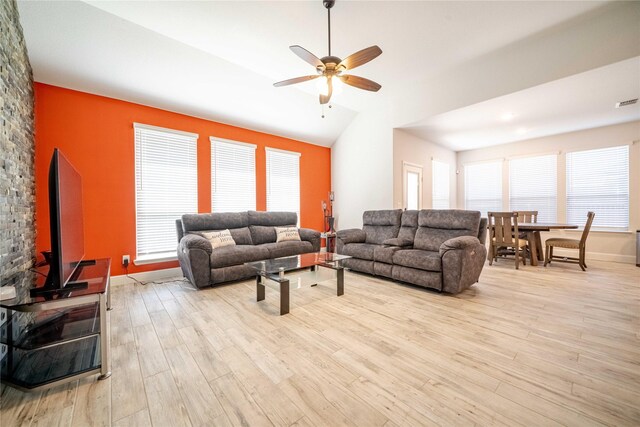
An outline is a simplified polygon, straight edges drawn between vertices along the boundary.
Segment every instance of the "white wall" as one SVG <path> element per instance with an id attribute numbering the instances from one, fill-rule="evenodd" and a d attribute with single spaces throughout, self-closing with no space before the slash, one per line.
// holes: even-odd
<path id="1" fill-rule="evenodd" d="M 403 208 L 403 162 L 420 165 L 423 169 L 423 201 L 422 208 L 427 209 L 432 207 L 432 158 L 450 164 L 450 208 L 455 209 L 457 201 L 456 168 L 456 153 L 453 151 L 431 142 L 426 141 L 399 129 L 394 129 L 393 134 L 393 208 Z"/>
<path id="2" fill-rule="evenodd" d="M 393 133 L 387 110 L 361 112 L 341 135 L 332 147 L 332 186 L 335 193 L 334 212 L 336 219 L 336 229 L 344 229 L 362 226 L 362 215 L 365 210 L 384 209 L 391 209 L 393 205 L 393 173 L 392 169 L 393 143 Z"/>
<path id="3" fill-rule="evenodd" d="M 464 164 L 481 161 L 499 159 L 527 155 L 558 153 L 558 193 L 557 222 L 566 222 L 566 201 L 565 186 L 566 152 L 585 150 L 630 144 L 630 219 L 629 232 L 613 232 L 591 231 L 587 244 L 588 258 L 632 263 L 635 263 L 635 231 L 640 228 L 640 121 L 628 123 L 557 135 L 479 149 L 459 152 L 457 156 L 458 167 L 460 171 L 457 184 L 458 206 L 464 209 Z M 551 233 L 543 233 L 543 240 L 549 237 L 579 238 L 580 231 L 563 231 Z M 503 171 L 503 205 L 508 209 L 508 169 L 506 162 Z"/>

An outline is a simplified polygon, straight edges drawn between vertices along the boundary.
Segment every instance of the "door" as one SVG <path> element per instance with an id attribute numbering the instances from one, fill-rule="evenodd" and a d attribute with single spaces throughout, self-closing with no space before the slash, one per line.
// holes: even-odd
<path id="1" fill-rule="evenodd" d="M 404 208 L 407 210 L 417 210 L 422 209 L 422 190 L 423 170 L 422 166 L 405 162 L 403 162 L 403 184 L 404 188 L 403 192 L 404 198 Z"/>

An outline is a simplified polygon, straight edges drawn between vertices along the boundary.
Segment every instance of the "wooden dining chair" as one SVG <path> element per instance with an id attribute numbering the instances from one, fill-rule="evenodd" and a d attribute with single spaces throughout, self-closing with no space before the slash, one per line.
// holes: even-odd
<path id="1" fill-rule="evenodd" d="M 537 223 L 538 211 L 517 211 L 519 224 L 520 223 Z"/>
<path id="2" fill-rule="evenodd" d="M 545 259 L 544 266 L 546 267 L 552 260 L 561 262 L 576 263 L 580 266 L 583 271 L 586 271 L 587 266 L 585 260 L 586 242 L 595 214 L 594 212 L 588 212 L 587 216 L 587 220 L 580 239 L 554 238 L 547 239 L 545 243 Z M 554 247 L 559 247 L 569 249 L 578 249 L 578 257 L 567 257 L 554 255 L 553 252 Z"/>
<path id="3" fill-rule="evenodd" d="M 537 223 L 538 211 L 517 211 L 519 223 Z M 534 233 L 536 241 L 530 242 L 528 240 L 528 233 L 524 232 L 520 232 L 519 238 L 528 241 L 528 249 L 533 245 L 537 245 L 540 254 L 542 254 L 542 248 L 540 234 L 539 232 Z"/>
<path id="4" fill-rule="evenodd" d="M 488 212 L 488 220 L 491 238 L 489 250 L 489 263 L 491 266 L 496 259 L 500 249 L 504 248 L 508 249 L 513 249 L 515 257 L 515 268 L 519 269 L 520 260 L 526 266 L 526 261 L 525 248 L 528 241 L 519 239 L 518 222 L 518 214 L 515 212 Z"/>

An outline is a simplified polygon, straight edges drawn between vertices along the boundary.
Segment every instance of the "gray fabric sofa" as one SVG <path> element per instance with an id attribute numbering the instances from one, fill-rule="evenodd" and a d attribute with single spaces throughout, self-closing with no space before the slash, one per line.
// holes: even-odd
<path id="1" fill-rule="evenodd" d="M 343 261 L 344 265 L 352 270 L 393 279 L 449 293 L 459 293 L 478 281 L 487 255 L 485 244 L 487 228 L 486 218 L 481 218 L 480 212 L 460 210 L 436 210 L 404 211 L 398 210 L 365 211 L 363 215 L 363 228 L 337 231 L 337 253 L 353 257 Z"/>
<path id="2" fill-rule="evenodd" d="M 255 276 L 255 271 L 243 263 L 320 251 L 320 232 L 303 228 L 299 229 L 301 241 L 288 241 L 276 243 L 275 226 L 296 226 L 298 215 L 294 212 L 269 212 L 247 211 L 249 212 L 228 213 L 185 214 L 176 222 L 178 241 L 177 255 L 184 276 L 196 287 L 201 288 L 224 282 L 247 279 Z M 197 233 L 205 231 L 225 230 L 229 229 L 236 245 L 213 249 L 209 241 Z"/>

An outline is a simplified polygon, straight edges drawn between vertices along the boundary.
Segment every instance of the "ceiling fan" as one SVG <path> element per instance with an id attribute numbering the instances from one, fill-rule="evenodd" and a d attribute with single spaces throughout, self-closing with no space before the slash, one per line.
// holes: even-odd
<path id="1" fill-rule="evenodd" d="M 346 84 L 361 89 L 376 92 L 381 88 L 381 85 L 368 79 L 344 73 L 369 62 L 379 56 L 383 51 L 376 45 L 361 50 L 347 57 L 343 60 L 335 56 L 331 56 L 331 37 L 330 10 L 335 5 L 335 0 L 323 0 L 323 4 L 328 12 L 328 56 L 319 58 L 300 46 L 296 45 L 289 47 L 293 52 L 302 59 L 315 67 L 317 74 L 313 75 L 298 77 L 274 83 L 275 88 L 313 80 L 321 77 L 324 79 L 321 92 L 319 98 L 320 104 L 327 104 L 331 98 L 333 91 L 333 79 L 334 77 Z"/>

